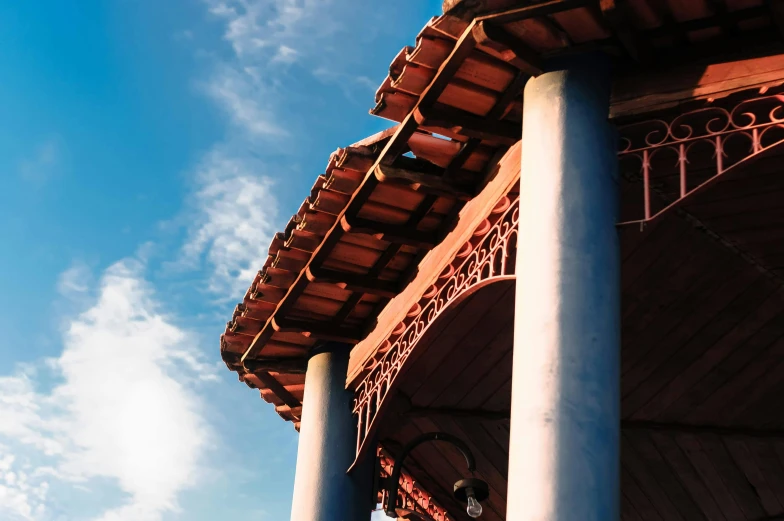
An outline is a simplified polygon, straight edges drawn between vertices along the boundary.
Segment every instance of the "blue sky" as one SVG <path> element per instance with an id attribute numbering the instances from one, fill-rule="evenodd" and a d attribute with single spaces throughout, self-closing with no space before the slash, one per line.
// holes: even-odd
<path id="1" fill-rule="evenodd" d="M 0 519 L 7 521 L 136 521 L 288 518 L 297 440 L 295 431 L 219 362 L 218 337 L 231 311 L 265 257 L 269 238 L 296 210 L 333 150 L 390 126 L 366 113 L 393 57 L 440 8 L 440 1 L 292 0 L 88 0 L 70 1 L 0 2 L 0 331 Z"/>

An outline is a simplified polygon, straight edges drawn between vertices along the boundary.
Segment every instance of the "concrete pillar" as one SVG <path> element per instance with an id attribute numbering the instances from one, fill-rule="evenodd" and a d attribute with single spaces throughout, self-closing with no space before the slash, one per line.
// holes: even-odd
<path id="1" fill-rule="evenodd" d="M 345 473 L 354 460 L 356 444 L 356 426 L 351 411 L 352 393 L 345 388 L 350 346 L 336 343 L 327 343 L 314 350 L 308 362 L 299 440 L 291 519 L 293 521 L 368 521 L 372 510 L 373 457 L 365 458 L 365 462 L 354 469 L 350 475 Z"/>
<path id="2" fill-rule="evenodd" d="M 618 203 L 616 136 L 607 120 L 611 80 L 609 62 L 599 56 L 579 57 L 555 64 L 544 74 L 529 81 L 525 89 L 521 175 L 520 225 L 516 266 L 516 300 L 507 521 L 611 521 L 620 519 L 619 439 L 620 431 L 620 278 L 619 242 L 615 227 Z"/>

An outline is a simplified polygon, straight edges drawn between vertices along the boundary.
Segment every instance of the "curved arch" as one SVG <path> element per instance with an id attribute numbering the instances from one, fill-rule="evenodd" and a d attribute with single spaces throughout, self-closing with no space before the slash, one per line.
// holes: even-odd
<path id="1" fill-rule="evenodd" d="M 517 246 L 519 199 L 515 193 L 514 197 L 508 195 L 499 200 L 492 212 L 475 230 L 472 239 L 464 244 L 453 259 L 444 269 L 436 282 L 413 308 L 407 319 L 401 322 L 386 342 L 386 346 L 379 350 L 379 357 L 374 360 L 369 372 L 358 385 L 354 396 L 353 411 L 357 420 L 357 441 L 355 462 L 370 449 L 370 440 L 378 427 L 380 417 L 388 405 L 388 399 L 400 383 L 398 377 L 410 364 L 410 356 L 438 318 L 481 288 L 493 283 L 514 279 L 515 257 Z"/>

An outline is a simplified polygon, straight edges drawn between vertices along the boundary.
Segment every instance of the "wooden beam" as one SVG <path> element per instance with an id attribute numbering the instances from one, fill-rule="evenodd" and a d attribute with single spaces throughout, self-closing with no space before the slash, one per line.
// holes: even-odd
<path id="1" fill-rule="evenodd" d="M 626 76 L 619 76 L 614 82 L 609 116 L 614 119 L 667 109 L 691 101 L 710 98 L 716 99 L 725 97 L 737 91 L 781 84 L 784 80 L 784 56 L 776 55 L 767 57 L 739 60 L 709 65 L 690 65 L 662 71 L 652 71 Z"/>
<path id="2" fill-rule="evenodd" d="M 392 182 L 407 185 L 411 190 L 443 197 L 447 197 L 465 201 L 472 199 L 473 195 L 472 191 L 465 187 L 439 176 L 423 172 L 383 165 L 378 165 L 374 170 L 374 174 L 378 181 L 382 183 Z"/>
<path id="3" fill-rule="evenodd" d="M 337 326 L 330 322 L 311 321 L 296 319 L 282 319 L 272 318 L 272 325 L 273 329 L 278 332 L 291 332 L 298 333 L 323 340 L 341 342 L 349 344 L 355 344 L 362 340 L 364 336 L 360 330 Z"/>
<path id="4" fill-rule="evenodd" d="M 780 429 L 759 429 L 747 427 L 724 426 L 712 425 L 699 425 L 679 424 L 661 423 L 645 421 L 627 420 L 621 422 L 621 428 L 627 430 L 661 431 L 666 432 L 695 434 L 693 435 L 707 434 L 725 437 L 762 438 L 775 439 L 784 438 L 784 430 Z"/>
<path id="5" fill-rule="evenodd" d="M 386 241 L 394 244 L 405 245 L 420 249 L 430 250 L 439 242 L 437 234 L 433 232 L 422 232 L 405 225 L 396 225 L 375 221 L 368 219 L 355 217 L 351 218 L 344 216 L 340 222 L 343 230 L 347 233 L 354 233 L 370 235 L 380 240 Z"/>
<path id="6" fill-rule="evenodd" d="M 307 363 L 307 358 L 300 357 L 298 358 L 257 358 L 244 361 L 243 365 L 247 371 L 255 374 L 260 371 L 293 374 L 305 374 Z"/>
<path id="7" fill-rule="evenodd" d="M 293 409 L 302 406 L 301 402 L 294 397 L 280 382 L 266 371 L 261 370 L 253 373 L 261 382 L 264 386 L 274 393 L 280 400 Z"/>
<path id="8" fill-rule="evenodd" d="M 372 294 L 382 296 L 388 298 L 394 298 L 399 292 L 399 288 L 394 281 L 381 280 L 375 277 L 329 269 L 321 267 L 317 268 L 307 267 L 306 272 L 309 281 L 314 282 L 322 282 L 333 283 L 349 291 Z"/>
<path id="9" fill-rule="evenodd" d="M 476 22 L 489 21 L 496 24 L 505 24 L 527 19 L 546 16 L 591 5 L 596 0 L 551 0 L 512 9 L 507 9 L 495 12 L 486 13 L 476 18 Z"/>
<path id="10" fill-rule="evenodd" d="M 524 72 L 532 76 L 537 76 L 543 73 L 543 67 L 540 56 L 524 42 L 504 29 L 484 20 L 473 27 L 473 35 L 476 41 L 484 50 L 509 63 Z"/>
<path id="11" fill-rule="evenodd" d="M 520 139 L 521 131 L 519 124 L 506 121 L 494 120 L 472 114 L 466 111 L 442 105 L 415 111 L 415 117 L 419 125 L 452 129 L 465 136 L 484 140 L 500 140 L 509 145 L 513 144 Z"/>
<path id="12" fill-rule="evenodd" d="M 404 413 L 408 417 L 423 417 L 444 416 L 452 418 L 462 418 L 475 420 L 500 421 L 508 421 L 510 418 L 510 411 L 504 411 L 473 410 L 467 409 L 440 408 L 412 407 Z"/>
<path id="13" fill-rule="evenodd" d="M 599 5 L 603 17 L 630 57 L 636 61 L 641 61 L 643 53 L 641 49 L 642 45 L 631 23 L 630 9 L 626 0 L 600 0 Z"/>

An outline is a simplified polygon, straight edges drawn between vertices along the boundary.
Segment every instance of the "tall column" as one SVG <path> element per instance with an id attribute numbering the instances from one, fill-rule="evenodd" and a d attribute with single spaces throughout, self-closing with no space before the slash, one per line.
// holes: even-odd
<path id="1" fill-rule="evenodd" d="M 366 458 L 366 462 L 354 469 L 350 475 L 345 473 L 355 458 L 356 440 L 356 427 L 351 410 L 353 394 L 345 388 L 350 346 L 337 343 L 326 343 L 315 350 L 308 361 L 299 438 L 291 521 L 368 521 L 372 508 L 373 458 Z"/>
<path id="2" fill-rule="evenodd" d="M 615 227 L 618 203 L 616 137 L 607 120 L 611 81 L 609 62 L 600 56 L 580 57 L 556 64 L 544 74 L 527 82 L 524 101 L 519 239 L 516 263 L 516 300 L 507 519 L 511 521 L 611 521 L 620 519 L 620 430 L 620 275 L 619 242 Z"/>

